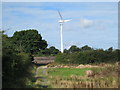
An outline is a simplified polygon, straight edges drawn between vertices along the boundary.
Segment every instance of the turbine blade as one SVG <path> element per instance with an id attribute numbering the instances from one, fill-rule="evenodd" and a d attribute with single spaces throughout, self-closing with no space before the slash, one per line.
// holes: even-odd
<path id="1" fill-rule="evenodd" d="M 62 20 L 63 20 L 62 16 L 59 10 L 58 11 L 59 15 L 61 19 Z"/>
<path id="2" fill-rule="evenodd" d="M 69 20 L 64 20 L 64 22 L 67 22 L 73 20 L 71 19 Z"/>

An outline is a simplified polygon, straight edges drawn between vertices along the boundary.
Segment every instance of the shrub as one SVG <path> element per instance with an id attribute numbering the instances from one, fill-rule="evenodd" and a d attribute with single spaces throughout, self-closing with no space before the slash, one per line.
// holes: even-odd
<path id="1" fill-rule="evenodd" d="M 116 50 L 112 52 L 101 50 L 94 50 L 90 51 L 86 51 L 82 52 L 84 51 L 79 52 L 69 53 L 61 53 L 56 56 L 56 60 L 55 61 L 59 63 L 66 64 L 88 64 L 97 63 L 95 64 L 100 63 L 110 63 L 111 62 L 112 63 L 118 61 L 118 52 Z"/>

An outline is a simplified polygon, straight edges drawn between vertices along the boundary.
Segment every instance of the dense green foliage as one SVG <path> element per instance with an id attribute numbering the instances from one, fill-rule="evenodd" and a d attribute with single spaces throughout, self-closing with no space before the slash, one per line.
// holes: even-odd
<path id="1" fill-rule="evenodd" d="M 118 61 L 118 58 L 119 50 L 114 50 L 111 48 L 110 48 L 107 50 L 103 50 L 101 49 L 95 50 L 89 47 L 89 48 L 85 46 L 81 48 L 80 49 L 74 46 L 72 46 L 67 52 L 58 54 L 56 58 L 56 62 L 66 64 L 86 64 L 99 63 L 114 62 Z"/>
<path id="2" fill-rule="evenodd" d="M 53 56 L 58 54 L 59 53 L 61 52 L 53 46 L 52 46 L 48 48 L 47 48 L 43 50 L 42 50 L 36 54 L 34 55 L 37 56 Z"/>
<path id="3" fill-rule="evenodd" d="M 48 46 L 47 41 L 43 40 L 41 35 L 37 33 L 39 32 L 38 31 L 33 29 L 28 29 L 30 30 L 16 31 L 12 37 L 9 37 L 9 41 L 13 44 L 14 48 L 19 52 L 31 53 L 35 55 L 36 56 L 42 56 L 55 55 L 59 53 L 59 50 L 57 49 L 53 46 L 52 46 L 48 48 L 46 47 Z"/>
<path id="4" fill-rule="evenodd" d="M 21 87 L 23 88 L 28 87 L 27 83 L 30 79 L 32 76 L 31 69 L 32 71 L 32 62 L 31 64 L 32 59 L 31 55 L 27 53 L 19 53 L 15 50 L 13 45 L 12 42 L 9 42 L 9 38 L 8 36 L 3 34 L 2 37 L 2 53 L 3 51 L 2 56 L 2 75 L 3 75 L 2 79 L 3 83 L 2 81 L 2 87 L 5 88 L 21 88 Z"/>
<path id="5" fill-rule="evenodd" d="M 74 45 L 72 46 L 67 50 L 66 48 L 64 51 L 64 53 L 72 53 L 76 52 L 85 51 L 93 50 L 93 48 L 92 48 L 87 45 L 84 46 L 80 48 Z"/>
<path id="6" fill-rule="evenodd" d="M 2 65 L 3 66 L 2 70 L 3 80 L 2 78 L 3 84 L 3 88 L 18 88 L 35 87 L 37 87 L 31 84 L 32 83 L 31 80 L 32 80 L 34 75 L 33 74 L 33 65 L 31 61 L 33 60 L 33 55 L 38 54 L 42 54 L 38 56 L 45 55 L 55 55 L 59 53 L 59 50 L 54 47 L 47 48 L 47 43 L 44 39 L 43 41 L 42 38 L 40 34 L 38 34 L 38 32 L 39 31 L 31 29 L 33 30 L 26 30 L 17 32 L 17 30 L 12 37 L 9 37 L 2 32 Z"/>
<path id="7" fill-rule="evenodd" d="M 14 45 L 14 49 L 15 47 L 18 51 L 22 52 L 31 53 L 29 52 L 34 53 L 35 53 L 46 48 L 47 46 L 47 42 L 44 40 L 43 40 L 41 35 L 37 33 L 39 32 L 38 31 L 33 29 L 29 29 L 31 30 L 16 31 L 12 37 L 11 36 L 10 40 Z"/>

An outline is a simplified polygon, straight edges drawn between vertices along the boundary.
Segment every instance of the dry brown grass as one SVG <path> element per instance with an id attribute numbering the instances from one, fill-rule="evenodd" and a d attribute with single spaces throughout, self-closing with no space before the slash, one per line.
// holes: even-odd
<path id="1" fill-rule="evenodd" d="M 107 77 L 101 78 L 91 78 L 77 77 L 69 77 L 68 80 L 66 80 L 60 77 L 53 77 L 52 79 L 51 77 L 50 84 L 52 84 L 53 88 L 118 88 L 118 85 L 117 78 L 105 78 Z"/>

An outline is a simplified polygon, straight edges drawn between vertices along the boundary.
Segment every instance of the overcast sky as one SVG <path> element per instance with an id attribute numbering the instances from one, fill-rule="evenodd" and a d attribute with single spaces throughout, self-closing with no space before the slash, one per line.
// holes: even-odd
<path id="1" fill-rule="evenodd" d="M 14 2 L 4 2 L 2 5 L 2 11 L 3 16 L 2 19 L 3 25 L 2 29 L 8 29 L 6 33 L 7 33 L 8 36 L 12 36 L 15 31 L 19 31 L 29 29 L 35 29 L 39 31 L 43 38 L 44 39 L 48 42 L 49 46 L 54 46 L 59 49 L 60 49 L 60 29 L 58 21 L 60 18 L 58 14 L 57 9 L 59 9 L 64 19 L 72 19 L 72 21 L 64 23 L 63 30 L 63 32 L 64 48 L 68 48 L 72 45 L 76 45 L 80 47 L 86 45 L 88 45 L 94 48 L 102 48 L 106 49 L 110 47 L 117 48 L 118 46 L 118 3 L 116 2 L 67 2 L 55 2 L 57 3 L 51 2 L 33 2 L 27 2 L 29 3 L 21 2 L 16 3 Z"/>

